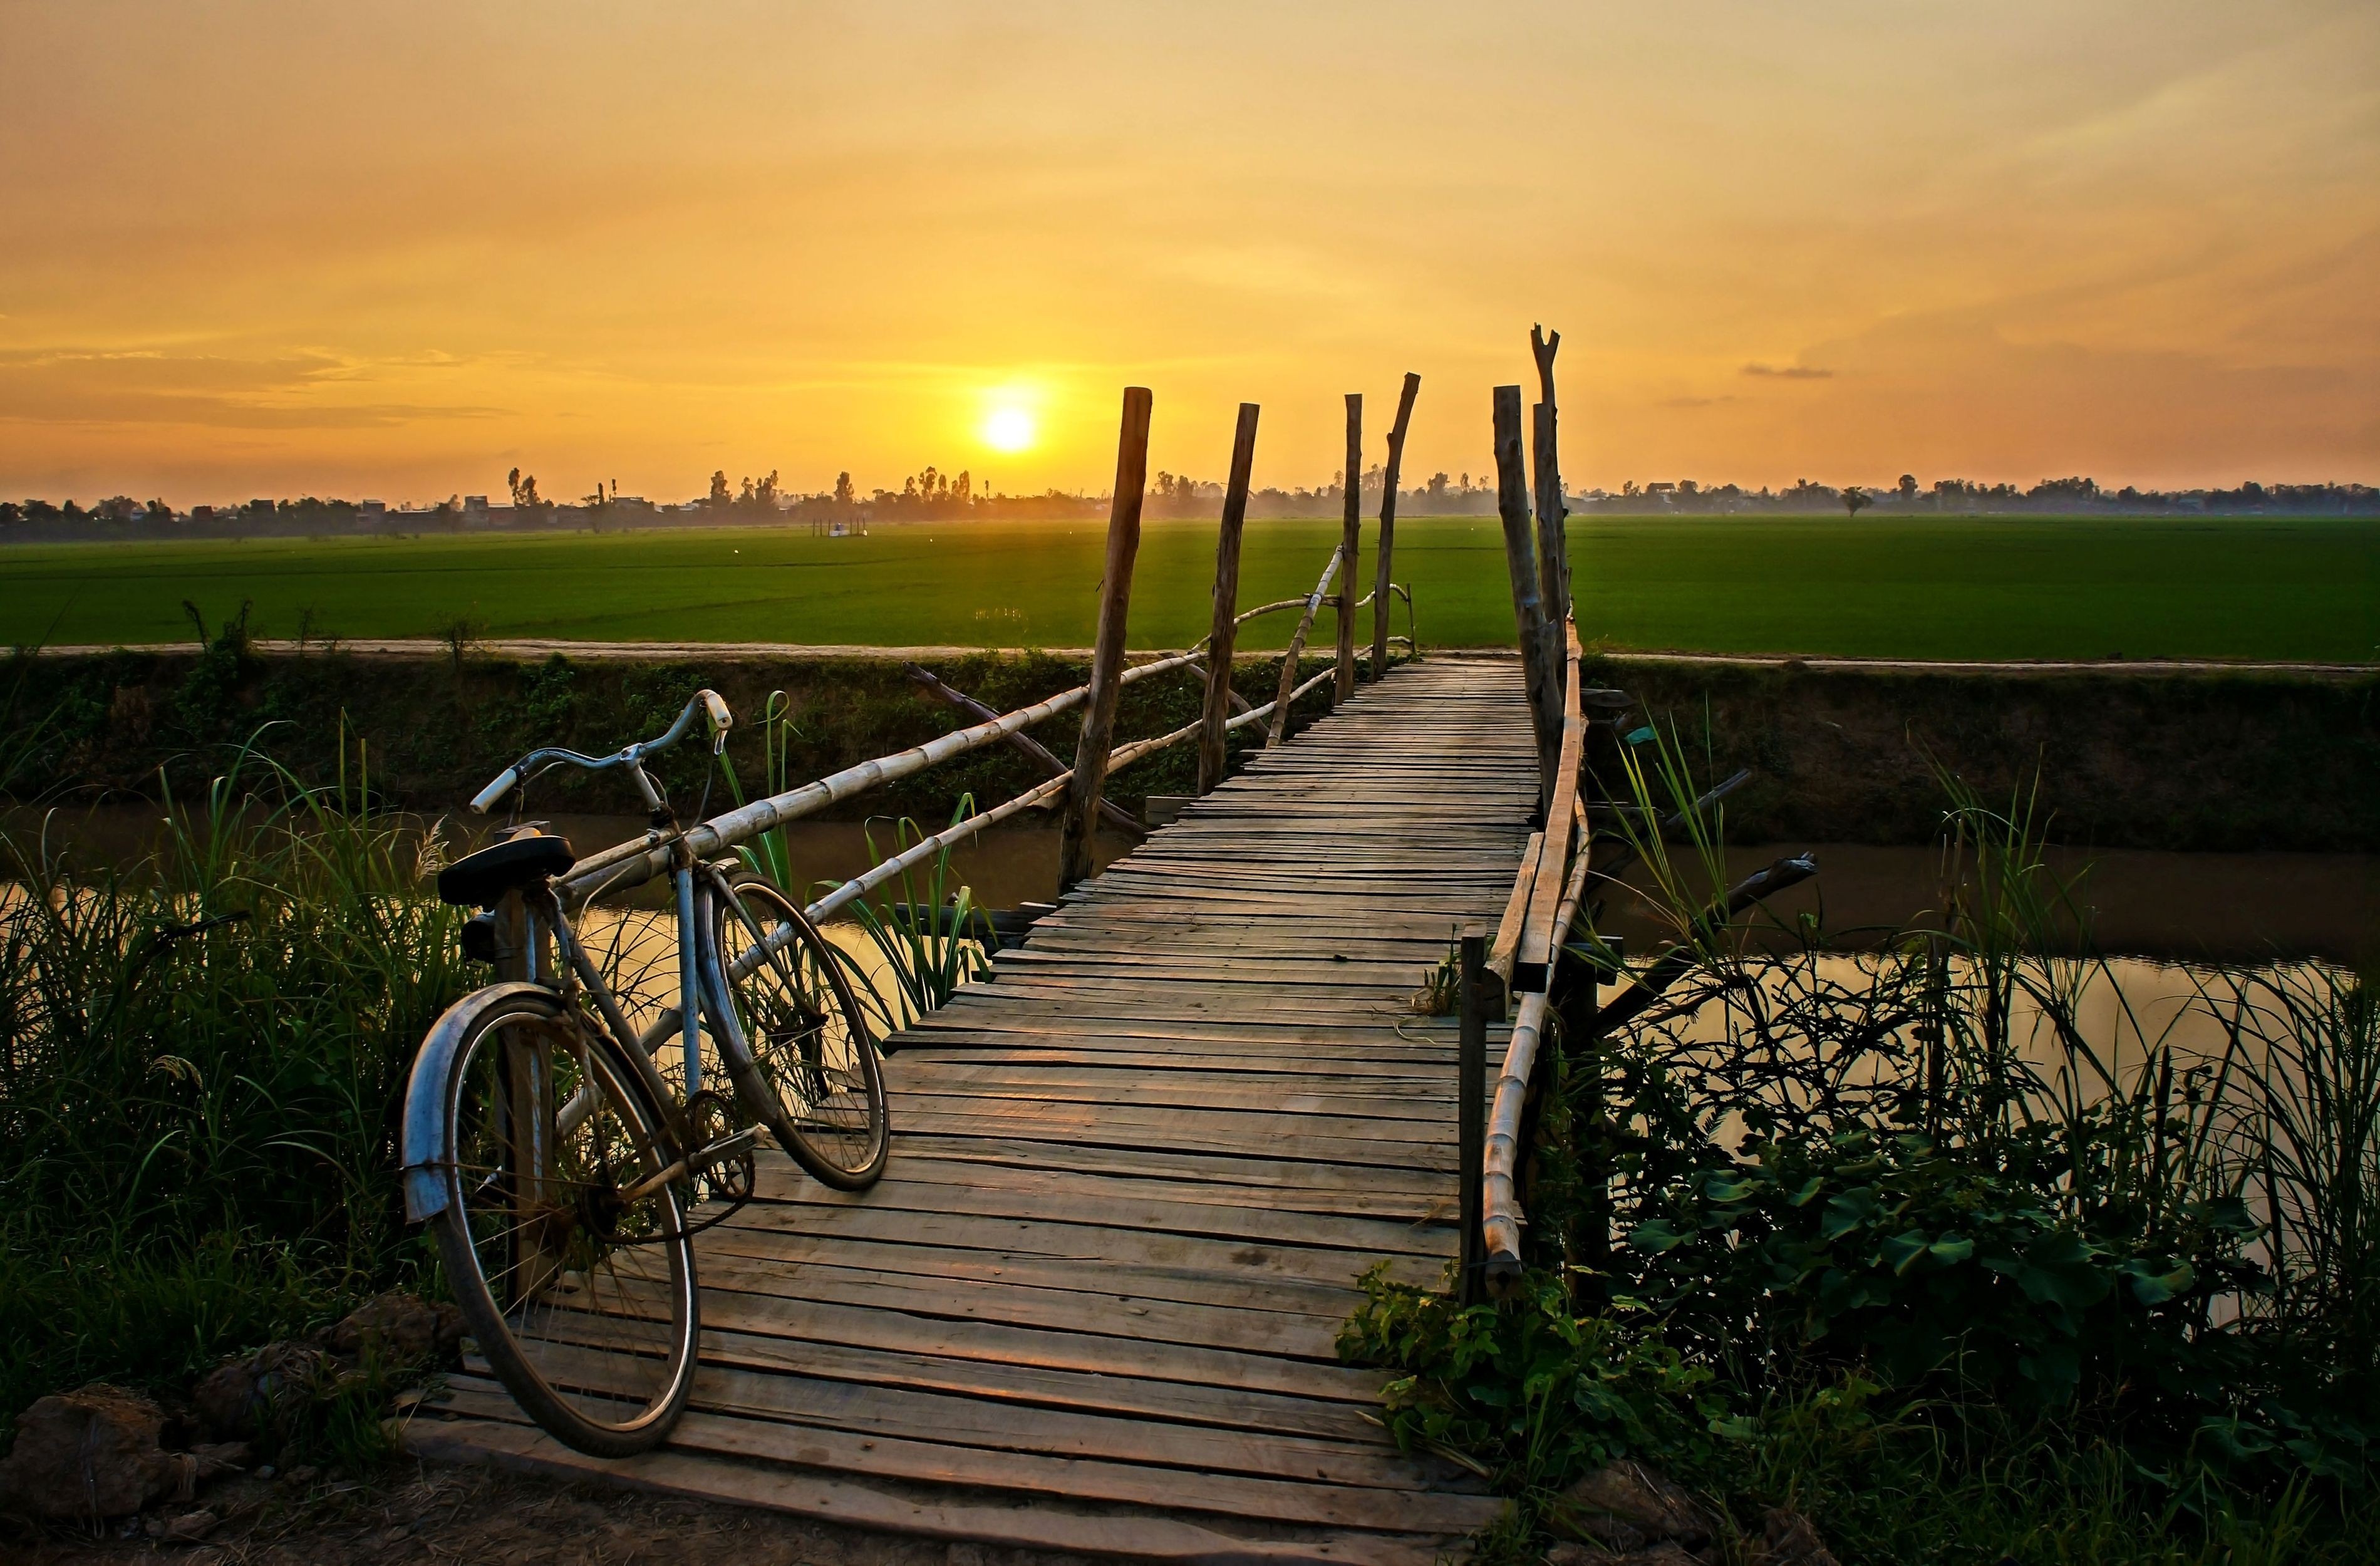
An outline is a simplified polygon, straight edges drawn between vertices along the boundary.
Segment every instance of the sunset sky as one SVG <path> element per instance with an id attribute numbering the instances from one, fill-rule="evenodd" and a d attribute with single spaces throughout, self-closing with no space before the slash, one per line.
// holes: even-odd
<path id="1" fill-rule="evenodd" d="M 2048 0 L 1508 5 L 732 3 L 0 3 L 0 494 L 211 501 L 300 492 L 401 501 L 495 491 L 516 464 L 565 501 L 607 480 L 659 500 L 698 493 L 713 467 L 816 491 L 848 468 L 864 492 L 932 463 L 1013 492 L 1108 484 L 1120 387 L 1155 389 L 1152 467 L 1221 478 L 1237 401 L 1264 404 L 1258 481 L 1312 485 L 1340 467 L 1342 393 L 1369 395 L 1375 457 L 1402 371 L 1424 375 L 1407 473 L 1487 469 L 1490 386 L 1527 380 L 1530 322 L 1561 329 L 1566 470 L 1576 487 L 1666 479 L 1888 483 L 1902 472 L 2028 481 L 2081 471 L 2115 484 L 2380 480 L 2380 6 L 2344 3 Z"/>

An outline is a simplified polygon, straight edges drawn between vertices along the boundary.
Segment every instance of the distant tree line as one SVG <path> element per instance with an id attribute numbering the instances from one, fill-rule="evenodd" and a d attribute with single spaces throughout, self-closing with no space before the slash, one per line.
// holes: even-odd
<path id="1" fill-rule="evenodd" d="M 948 473 L 929 465 L 893 489 L 876 488 L 863 496 L 845 470 L 830 489 L 808 494 L 783 490 L 776 471 L 734 484 L 718 469 L 699 500 L 662 505 L 601 484 L 576 504 L 558 504 L 541 494 L 536 477 L 516 467 L 506 477 L 509 505 L 457 495 L 430 506 L 402 507 L 312 496 L 176 510 L 163 500 L 115 495 L 85 507 L 71 499 L 0 502 L 0 540 L 455 532 L 497 529 L 597 530 L 773 522 L 983 520 L 1104 516 L 1110 496 L 1050 489 L 1034 494 L 1006 495 L 977 482 L 970 470 Z M 1906 473 L 1892 486 L 1831 485 L 1803 480 L 1782 489 L 1692 480 L 1626 482 L 1616 492 L 1595 489 L 1564 497 L 1572 513 L 1615 515 L 1845 514 L 1887 516 L 2016 514 L 2380 516 L 2380 491 L 2362 483 L 2262 484 L 2172 491 L 2105 488 L 2085 476 L 2044 480 L 2030 487 L 1947 478 L 1926 486 Z M 1439 473 L 1400 495 L 1399 509 L 1405 516 L 1494 514 L 1497 495 L 1489 475 Z M 1160 518 L 1208 518 L 1219 514 L 1224 487 L 1219 482 L 1160 470 L 1144 501 L 1144 515 Z M 1251 493 L 1252 517 L 1337 517 L 1344 511 L 1345 475 L 1334 472 L 1330 483 L 1309 488 L 1267 487 Z M 1359 477 L 1359 503 L 1366 516 L 1377 513 L 1384 476 L 1377 464 Z"/>

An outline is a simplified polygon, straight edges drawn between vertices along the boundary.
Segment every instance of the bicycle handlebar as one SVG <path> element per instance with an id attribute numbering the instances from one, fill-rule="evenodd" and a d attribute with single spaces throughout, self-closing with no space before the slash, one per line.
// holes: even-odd
<path id="1" fill-rule="evenodd" d="M 512 791 L 549 766 L 567 764 L 591 771 L 639 765 L 647 758 L 673 746 L 685 735 L 698 711 L 704 711 L 712 735 L 714 755 L 722 752 L 734 719 L 728 706 L 718 694 L 705 687 L 696 693 L 665 733 L 656 738 L 633 744 L 608 757 L 595 758 L 555 747 L 534 750 L 501 772 L 469 803 L 472 812 L 484 815 Z"/>

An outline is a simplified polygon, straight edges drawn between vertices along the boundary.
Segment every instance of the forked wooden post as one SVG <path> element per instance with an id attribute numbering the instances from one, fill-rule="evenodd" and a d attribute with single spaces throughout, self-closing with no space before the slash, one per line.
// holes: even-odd
<path id="1" fill-rule="evenodd" d="M 1520 386 L 1497 386 L 1493 394 L 1494 447 L 1499 477 L 1499 507 L 1504 538 L 1526 693 L 1540 763 L 1540 811 L 1550 802 L 1560 754 L 1561 713 L 1554 628 L 1544 614 L 1532 536 L 1528 478 L 1524 465 Z"/>
<path id="2" fill-rule="evenodd" d="M 1227 761 L 1226 725 L 1230 709 L 1236 621 L 1236 599 L 1242 539 L 1259 412 L 1258 404 L 1241 404 L 1218 542 L 1206 686 L 1198 748 L 1198 794 L 1207 795 L 1222 781 Z"/>
<path id="3" fill-rule="evenodd" d="M 1391 567 L 1394 526 L 1401 474 L 1402 454 L 1420 383 L 1418 373 L 1409 372 L 1405 375 L 1395 419 L 1388 436 L 1373 601 L 1374 607 L 1370 677 L 1377 682 L 1387 671 L 1390 601 L 1392 596 Z"/>
<path id="4" fill-rule="evenodd" d="M 1541 400 L 1533 410 L 1533 472 L 1538 540 L 1540 590 L 1548 621 L 1558 627 L 1572 613 L 1571 574 L 1567 554 L 1566 516 L 1558 455 L 1557 417 L 1553 362 L 1561 337 L 1558 331 L 1545 335 L 1533 324 L 1531 341 L 1540 382 Z"/>
<path id="5" fill-rule="evenodd" d="M 1360 538 L 1362 436 L 1362 395 L 1350 393 L 1346 396 L 1346 450 L 1340 594 L 1337 606 L 1336 675 L 1332 689 L 1333 707 L 1352 695 L 1355 682 L 1354 624 Z"/>
<path id="6" fill-rule="evenodd" d="M 1099 596 L 1098 626 L 1086 710 L 1062 823 L 1059 888 L 1062 894 L 1095 872 L 1094 826 L 1108 765 L 1123 664 L 1129 599 L 1147 479 L 1147 451 L 1153 398 L 1148 388 L 1127 387 L 1123 395 L 1117 468 Z"/>
<path id="7" fill-rule="evenodd" d="M 1458 1052 L 1458 1199 L 1460 1236 L 1458 1283 L 1460 1300 L 1465 1305 L 1477 1301 L 1482 1291 L 1487 1256 L 1483 1224 L 1483 1195 L 1485 1142 L 1486 1042 L 1489 1006 L 1487 937 L 1476 926 L 1465 928 L 1460 939 L 1460 1025 Z"/>

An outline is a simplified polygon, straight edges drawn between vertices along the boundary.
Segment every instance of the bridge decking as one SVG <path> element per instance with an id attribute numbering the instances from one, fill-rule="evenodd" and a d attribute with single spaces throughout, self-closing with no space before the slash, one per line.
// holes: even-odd
<path id="1" fill-rule="evenodd" d="M 1358 1300 L 1354 1275 L 1382 1257 L 1401 1280 L 1433 1282 L 1454 1250 L 1454 1025 L 1411 1014 L 1405 1002 L 1461 920 L 1494 921 L 1511 887 L 1536 785 L 1527 718 L 1512 665 L 1442 661 L 1402 667 L 1279 751 L 1269 753 L 1081 890 L 978 984 L 903 1037 L 888 1068 L 895 1144 L 886 1177 L 858 1196 L 827 1192 L 771 1154 L 756 1203 L 700 1241 L 705 1359 L 689 1412 L 663 1451 L 616 1463 L 580 1458 L 528 1426 L 493 1383 L 458 1376 L 443 1416 L 416 1420 L 410 1441 L 426 1455 L 490 1459 L 943 1537 L 1184 1560 L 1419 1561 L 1496 1514 L 1496 1503 L 1449 1465 L 1401 1458 L 1372 1417 L 1380 1376 L 1337 1363 L 1334 1333 Z"/>

